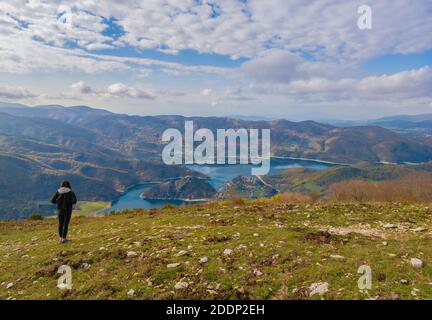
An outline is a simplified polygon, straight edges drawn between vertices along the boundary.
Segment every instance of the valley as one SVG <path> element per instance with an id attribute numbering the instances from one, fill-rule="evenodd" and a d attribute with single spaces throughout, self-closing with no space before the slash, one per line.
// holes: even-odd
<path id="1" fill-rule="evenodd" d="M 33 213 L 52 214 L 54 209 L 47 201 L 62 179 L 70 179 L 81 201 L 111 201 L 115 207 L 125 194 L 129 187 L 157 181 L 165 181 L 189 176 L 206 179 L 217 192 L 228 182 L 240 176 L 249 176 L 250 167 L 238 165 L 220 170 L 210 166 L 167 166 L 161 162 L 161 153 L 163 149 L 162 134 L 167 127 L 183 131 L 186 119 L 194 122 L 194 129 L 207 128 L 215 133 L 218 128 L 237 128 L 271 129 L 272 170 L 263 180 L 277 190 L 308 192 L 315 189 L 324 194 L 332 179 L 325 182 L 296 184 L 292 181 L 299 175 L 309 174 L 314 177 L 314 172 L 289 171 L 285 174 L 276 167 L 283 168 L 285 160 L 288 170 L 292 164 L 308 168 L 308 161 L 283 159 L 311 159 L 322 162 L 312 162 L 316 169 L 324 169 L 337 162 L 352 166 L 360 162 L 371 164 L 380 162 L 397 163 L 423 163 L 432 160 L 432 146 L 428 141 L 376 126 L 337 127 L 312 121 L 294 122 L 286 120 L 254 121 L 212 117 L 152 116 L 129 116 L 86 107 L 41 106 L 33 107 L 0 103 L 0 219 L 12 219 L 23 218 Z M 167 197 L 163 199 L 147 199 L 143 207 L 156 207 L 163 206 Z M 248 187 L 250 194 L 269 195 L 266 191 L 253 190 Z M 229 191 L 230 196 L 242 196 L 241 192 Z M 122 209 L 138 207 L 135 202 L 131 207 L 117 206 Z M 185 199 L 195 200 L 194 195 L 188 194 Z M 355 170 L 346 165 L 339 170 Z M 176 199 L 177 204 L 183 204 L 182 199 Z M 376 171 L 387 170 L 380 166 Z M 153 198 L 158 198 L 156 191 Z"/>

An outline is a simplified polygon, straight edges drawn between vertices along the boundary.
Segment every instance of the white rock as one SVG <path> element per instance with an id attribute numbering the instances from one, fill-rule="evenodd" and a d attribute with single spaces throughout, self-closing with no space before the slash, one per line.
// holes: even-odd
<path id="1" fill-rule="evenodd" d="M 128 251 L 127 253 L 127 257 L 132 258 L 137 257 L 138 255 L 138 253 L 134 251 Z"/>
<path id="2" fill-rule="evenodd" d="M 189 283 L 185 282 L 179 282 L 175 284 L 175 289 L 178 290 L 183 290 L 188 288 L 189 287 Z"/>
<path id="3" fill-rule="evenodd" d="M 263 275 L 263 274 L 260 270 L 256 269 L 253 271 L 253 272 L 255 276 L 259 276 L 258 277 Z"/>
<path id="4" fill-rule="evenodd" d="M 192 245 L 188 245 L 188 250 L 192 250 L 193 248 L 193 246 Z"/>
<path id="5" fill-rule="evenodd" d="M 233 252 L 233 250 L 229 249 L 225 249 L 223 253 L 225 256 L 230 256 Z"/>
<path id="6" fill-rule="evenodd" d="M 387 223 L 388 224 L 384 224 L 383 227 L 388 229 L 397 228 L 397 226 L 393 224 Z"/>
<path id="7" fill-rule="evenodd" d="M 80 267 L 84 269 L 88 269 L 92 266 L 90 264 L 83 262 L 85 263 L 81 263 Z"/>
<path id="8" fill-rule="evenodd" d="M 419 227 L 412 230 L 414 232 L 420 232 L 425 231 L 425 228 Z"/>
<path id="9" fill-rule="evenodd" d="M 182 264 L 180 263 L 171 263 L 173 264 L 169 264 L 168 263 L 167 268 L 176 268 L 180 266 Z"/>
<path id="10" fill-rule="evenodd" d="M 8 289 L 12 288 L 14 284 L 11 282 L 12 283 L 7 284 L 6 288 Z"/>
<path id="11" fill-rule="evenodd" d="M 388 243 L 387 241 L 383 241 L 382 243 L 385 247 L 386 245 L 387 247 Z"/>
<path id="12" fill-rule="evenodd" d="M 205 257 L 202 257 L 199 261 L 200 264 L 204 264 L 208 262 L 209 258 L 208 260 L 208 257 L 204 256 Z"/>
<path id="13" fill-rule="evenodd" d="M 180 250 L 182 251 L 178 252 L 176 256 L 179 257 L 183 256 L 189 253 L 185 250 Z"/>
<path id="14" fill-rule="evenodd" d="M 329 291 L 329 284 L 326 282 L 319 282 L 317 283 L 313 283 L 309 288 L 310 292 L 309 296 L 311 297 L 317 294 L 321 296 L 322 295 L 323 295 Z"/>
<path id="15" fill-rule="evenodd" d="M 345 257 L 340 255 L 330 255 L 330 257 L 334 259 L 341 260 L 345 259 Z"/>
<path id="16" fill-rule="evenodd" d="M 130 297 L 134 297 L 135 293 L 135 290 L 131 289 L 130 289 L 127 294 L 129 298 Z"/>
<path id="17" fill-rule="evenodd" d="M 411 265 L 414 267 L 419 269 L 423 267 L 423 261 L 419 259 L 415 258 L 412 258 L 410 261 Z"/>

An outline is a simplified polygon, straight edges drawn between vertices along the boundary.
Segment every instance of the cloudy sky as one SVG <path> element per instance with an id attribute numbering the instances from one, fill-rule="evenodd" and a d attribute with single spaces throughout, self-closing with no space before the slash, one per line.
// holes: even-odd
<path id="1" fill-rule="evenodd" d="M 30 104 L 88 105 L 128 114 L 249 115 L 295 119 L 357 119 L 399 114 L 432 113 L 432 0 L 382 0 L 376 1 L 330 0 L 103 0 L 62 1 L 58 0 L 8 0 L 0 2 L 0 101 Z M 360 30 L 358 26 L 360 5 L 369 5 L 372 9 L 372 30 Z"/>

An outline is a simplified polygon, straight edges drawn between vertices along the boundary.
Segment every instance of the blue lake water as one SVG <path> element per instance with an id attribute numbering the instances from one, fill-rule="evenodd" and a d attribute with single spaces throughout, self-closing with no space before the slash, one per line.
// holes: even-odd
<path id="1" fill-rule="evenodd" d="M 142 208 L 146 209 L 162 207 L 167 204 L 180 205 L 186 205 L 194 203 L 190 202 L 167 200 L 143 200 L 140 196 L 144 190 L 156 185 L 156 183 L 144 183 L 130 188 L 117 200 L 113 202 L 111 208 L 107 210 L 107 212 L 120 211 L 127 209 L 133 209 Z M 207 165 L 203 166 L 197 165 L 190 165 L 189 168 L 200 172 L 210 177 L 209 183 L 218 191 L 226 182 L 235 178 L 241 175 L 251 175 L 251 165 Z M 322 170 L 331 167 L 331 164 L 302 160 L 272 159 L 271 164 L 270 174 L 280 172 L 290 168 L 309 168 L 315 170 Z"/>

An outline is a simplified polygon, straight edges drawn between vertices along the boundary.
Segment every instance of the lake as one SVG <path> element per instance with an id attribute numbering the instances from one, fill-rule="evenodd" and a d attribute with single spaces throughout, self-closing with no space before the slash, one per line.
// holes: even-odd
<path id="1" fill-rule="evenodd" d="M 167 204 L 177 205 L 175 206 L 192 204 L 195 202 L 190 202 L 167 200 L 143 200 L 140 196 L 143 191 L 155 185 L 157 183 L 145 183 L 131 187 L 117 200 L 113 202 L 111 208 L 107 209 L 106 212 L 121 211 L 127 209 L 135 209 L 142 208 L 147 209 L 156 208 L 160 208 Z M 251 165 L 190 165 L 189 168 L 200 172 L 210 177 L 209 183 L 218 191 L 226 182 L 235 178 L 240 175 L 251 175 Z M 309 168 L 315 170 L 322 170 L 335 165 L 331 164 L 314 161 L 304 160 L 276 159 L 272 159 L 271 164 L 270 174 L 280 172 L 290 168 Z"/>

